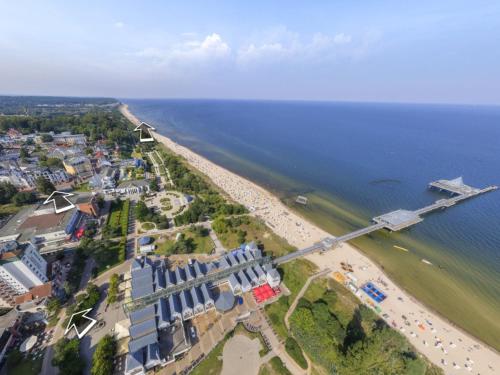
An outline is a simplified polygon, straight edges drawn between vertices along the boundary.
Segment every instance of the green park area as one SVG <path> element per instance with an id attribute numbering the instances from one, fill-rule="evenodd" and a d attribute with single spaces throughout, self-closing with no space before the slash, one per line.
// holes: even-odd
<path id="1" fill-rule="evenodd" d="M 263 222 L 256 218 L 246 215 L 241 216 L 229 217 L 220 216 L 215 219 L 212 226 L 223 246 L 230 250 L 238 247 L 243 243 L 249 242 L 253 241 L 262 246 L 267 253 L 271 253 L 275 256 L 280 256 L 295 250 L 294 246 L 289 245 L 287 241 L 273 233 Z"/>
<path id="2" fill-rule="evenodd" d="M 313 281 L 290 318 L 290 332 L 292 336 L 313 362 L 319 373 L 340 373 L 349 375 L 374 373 L 409 374 L 419 375 L 441 374 L 441 370 L 423 359 L 401 334 L 387 326 L 371 309 L 361 304 L 357 298 L 340 284 L 331 279 L 318 279 Z"/>
<path id="3" fill-rule="evenodd" d="M 285 366 L 282 361 L 279 357 L 276 356 L 271 358 L 268 362 L 262 365 L 259 371 L 259 375 L 291 375 L 291 373 Z"/>
<path id="4" fill-rule="evenodd" d="M 209 234 L 209 230 L 201 226 L 194 226 L 194 225 L 182 231 L 179 239 L 175 240 L 177 234 L 172 234 L 166 238 L 158 239 L 155 243 L 157 247 L 156 248 L 155 253 L 160 255 L 183 254 L 189 254 L 193 253 L 200 254 L 209 254 L 215 247 L 215 245 Z"/>
<path id="5" fill-rule="evenodd" d="M 28 355 L 26 357 L 17 350 L 14 350 L 9 353 L 6 363 L 7 374 L 12 375 L 38 375 L 41 371 L 43 359 L 43 355 L 35 357 L 36 356 Z"/>
<path id="6" fill-rule="evenodd" d="M 271 322 L 273 327 L 280 338 L 285 340 L 289 335 L 284 320 L 286 313 L 305 283 L 308 277 L 316 272 L 316 266 L 312 263 L 303 259 L 299 259 L 288 263 L 286 263 L 279 267 L 278 270 L 282 276 L 283 282 L 290 291 L 290 295 L 287 296 L 283 295 L 275 302 L 266 306 L 265 310 Z"/>
<path id="7" fill-rule="evenodd" d="M 105 237 L 110 238 L 118 237 L 127 235 L 130 205 L 130 201 L 128 199 L 123 201 L 119 199 L 112 202 L 106 225 L 103 229 L 103 233 Z"/>

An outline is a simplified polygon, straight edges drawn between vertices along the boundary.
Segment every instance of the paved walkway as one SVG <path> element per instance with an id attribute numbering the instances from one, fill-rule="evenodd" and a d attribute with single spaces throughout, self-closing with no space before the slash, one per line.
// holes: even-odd
<path id="1" fill-rule="evenodd" d="M 251 339 L 244 335 L 237 334 L 227 341 L 223 349 L 223 366 L 221 375 L 234 375 L 236 372 L 239 375 L 256 375 L 258 374 L 261 363 L 259 352 L 261 345 L 259 339 Z"/>

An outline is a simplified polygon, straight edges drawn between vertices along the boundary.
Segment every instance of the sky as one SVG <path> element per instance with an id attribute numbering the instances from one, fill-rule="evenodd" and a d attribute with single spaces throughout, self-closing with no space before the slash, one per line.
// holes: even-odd
<path id="1" fill-rule="evenodd" d="M 258 1 L 102 1 L 0 1 L 0 95 L 42 95 L 107 96 L 121 98 L 201 98 L 314 100 L 500 104 L 500 2 L 478 0 L 360 1 Z"/>

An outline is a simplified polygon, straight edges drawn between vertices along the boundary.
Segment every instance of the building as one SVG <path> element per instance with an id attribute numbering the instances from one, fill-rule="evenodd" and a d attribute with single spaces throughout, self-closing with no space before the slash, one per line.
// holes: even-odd
<path id="1" fill-rule="evenodd" d="M 86 136 L 83 134 L 71 134 L 71 132 L 63 132 L 59 134 L 55 134 L 51 133 L 53 139 L 53 143 L 60 145 L 78 145 L 85 146 L 86 144 Z"/>
<path id="2" fill-rule="evenodd" d="M 83 156 L 78 156 L 63 160 L 63 164 L 67 173 L 73 176 L 78 176 L 83 178 L 92 176 L 93 172 L 92 169 L 92 165 L 90 161 L 87 157 Z"/>
<path id="3" fill-rule="evenodd" d="M 23 248 L 18 248 L 13 251 L 7 251 L 0 254 L 0 304 L 11 306 L 15 305 L 15 296 L 24 295 L 34 288 L 39 287 L 48 282 L 47 273 L 47 263 L 44 258 L 40 255 L 36 246 L 30 243 Z"/>
<path id="4" fill-rule="evenodd" d="M 83 224 L 86 218 L 86 213 L 81 211 L 77 208 L 59 214 L 55 214 L 53 205 L 32 205 L 22 209 L 5 223 L 0 229 L 0 243 L 14 240 L 22 244 L 30 242 L 38 246 L 41 252 L 45 252 L 47 247 L 57 247 L 70 240 L 75 230 Z M 85 198 L 78 196 L 79 200 Z M 82 207 L 86 207 L 84 203 Z"/>
<path id="5" fill-rule="evenodd" d="M 149 192 L 149 181 L 145 180 L 132 180 L 130 181 L 125 181 L 119 184 L 116 188 L 112 189 L 108 189 L 102 190 L 106 194 L 119 194 L 124 195 L 137 194 L 141 194 Z"/>
<path id="6" fill-rule="evenodd" d="M 89 181 L 89 186 L 93 189 L 114 189 L 116 186 L 116 180 L 118 171 L 114 168 L 110 167 L 104 167 L 99 174 L 94 175 Z"/>

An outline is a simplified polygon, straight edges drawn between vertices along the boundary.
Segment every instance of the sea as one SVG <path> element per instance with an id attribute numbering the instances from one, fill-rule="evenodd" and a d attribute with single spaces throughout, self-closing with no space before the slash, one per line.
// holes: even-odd
<path id="1" fill-rule="evenodd" d="M 157 131 L 222 166 L 261 185 L 276 194 L 285 204 L 334 235 L 339 235 L 367 225 L 373 217 L 398 209 L 417 209 L 448 195 L 429 190 L 428 185 L 431 181 L 462 177 L 465 183 L 478 188 L 500 183 L 500 107 L 482 106 L 288 101 L 198 100 L 168 100 L 122 99 L 136 116 L 156 127 Z M 427 215 L 422 223 L 400 233 L 379 232 L 354 241 L 354 245 L 379 264 L 389 276 L 419 300 L 454 323 L 500 351 L 500 190 L 465 201 L 454 207 Z M 298 195 L 306 196 L 309 202 L 305 206 L 295 202 Z"/>

